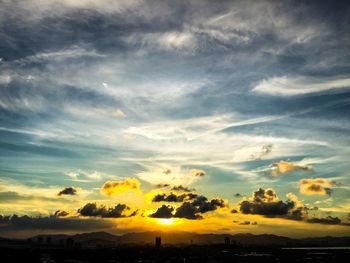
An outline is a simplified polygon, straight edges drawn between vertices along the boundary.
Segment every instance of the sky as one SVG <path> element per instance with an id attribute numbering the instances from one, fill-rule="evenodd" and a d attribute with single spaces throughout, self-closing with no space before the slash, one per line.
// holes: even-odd
<path id="1" fill-rule="evenodd" d="M 106 231 L 116 234 L 143 231 L 192 231 L 200 233 L 268 233 L 296 237 L 333 235 L 337 236 L 350 235 L 350 26 L 350 5 L 344 1 L 194 1 L 30 0 L 0 0 L 0 236 L 25 237 L 39 233 L 71 233 Z"/>

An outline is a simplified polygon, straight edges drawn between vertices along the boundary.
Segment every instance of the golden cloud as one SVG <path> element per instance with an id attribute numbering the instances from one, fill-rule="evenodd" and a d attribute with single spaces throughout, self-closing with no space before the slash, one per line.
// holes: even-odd
<path id="1" fill-rule="evenodd" d="M 140 192 L 140 182 L 135 178 L 126 178 L 126 179 L 118 181 L 106 181 L 102 187 L 101 189 L 101 193 L 108 196 L 113 196 L 129 191 L 133 191 Z"/>
<path id="2" fill-rule="evenodd" d="M 272 177 L 276 177 L 282 174 L 285 174 L 293 171 L 300 170 L 308 171 L 312 171 L 312 167 L 310 166 L 306 166 L 300 165 L 286 161 L 283 161 L 283 160 L 273 164 L 273 168 L 271 172 Z"/>
<path id="3" fill-rule="evenodd" d="M 193 176 L 201 177 L 205 175 L 207 173 L 203 170 L 199 169 L 193 169 L 190 171 L 190 175 Z"/>
<path id="4" fill-rule="evenodd" d="M 330 195 L 332 191 L 331 187 L 333 187 L 337 185 L 335 181 L 323 178 L 316 178 L 314 179 L 303 179 L 299 181 L 299 187 L 300 193 L 307 195 Z"/>

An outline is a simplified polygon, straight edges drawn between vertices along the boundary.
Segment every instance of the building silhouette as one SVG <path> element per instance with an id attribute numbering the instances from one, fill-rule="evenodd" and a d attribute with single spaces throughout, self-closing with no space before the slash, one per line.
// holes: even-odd
<path id="1" fill-rule="evenodd" d="M 231 242 L 230 237 L 226 237 L 228 236 L 224 237 L 224 244 L 226 245 L 230 245 Z"/>
<path id="2" fill-rule="evenodd" d="M 155 239 L 155 246 L 156 248 L 160 248 L 161 246 L 161 237 L 159 236 L 158 235 Z"/>

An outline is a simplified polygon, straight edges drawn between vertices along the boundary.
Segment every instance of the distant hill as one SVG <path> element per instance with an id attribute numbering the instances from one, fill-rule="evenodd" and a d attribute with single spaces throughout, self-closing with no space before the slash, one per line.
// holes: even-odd
<path id="1" fill-rule="evenodd" d="M 32 238 L 33 242 L 41 238 L 44 243 L 49 236 L 52 244 L 61 242 L 65 242 L 68 238 L 73 239 L 75 243 L 79 243 L 84 246 L 105 245 L 149 244 L 153 245 L 156 236 L 161 236 L 163 244 L 177 244 L 181 245 L 200 244 L 223 244 L 225 237 L 230 238 L 231 242 L 243 246 L 285 246 L 289 245 L 296 246 L 350 246 L 350 237 L 326 237 L 314 238 L 294 239 L 286 237 L 268 234 L 257 235 L 246 233 L 248 234 L 237 234 L 233 235 L 223 234 L 202 234 L 187 232 L 173 232 L 145 231 L 147 232 L 129 233 L 119 236 L 104 232 L 96 232 L 71 235 L 40 235 Z"/>

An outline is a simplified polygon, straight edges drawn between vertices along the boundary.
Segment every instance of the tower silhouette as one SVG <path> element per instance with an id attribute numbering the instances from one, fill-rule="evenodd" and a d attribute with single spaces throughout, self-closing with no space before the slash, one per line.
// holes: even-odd
<path id="1" fill-rule="evenodd" d="M 161 237 L 159 236 L 158 235 L 155 239 L 155 246 L 156 248 L 160 248 L 161 246 Z"/>

